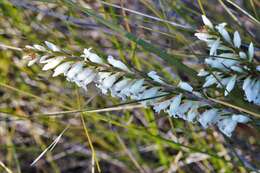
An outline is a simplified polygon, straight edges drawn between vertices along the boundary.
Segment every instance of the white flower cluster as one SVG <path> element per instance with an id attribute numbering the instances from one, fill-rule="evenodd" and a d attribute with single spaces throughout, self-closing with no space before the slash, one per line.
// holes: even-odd
<path id="1" fill-rule="evenodd" d="M 217 109 L 214 108 L 210 109 L 206 108 L 210 105 L 196 101 L 186 100 L 182 100 L 182 94 L 180 94 L 172 98 L 162 102 L 156 103 L 153 105 L 153 109 L 157 112 L 163 111 L 168 113 L 171 116 L 175 118 L 180 118 L 186 121 L 191 122 L 199 122 L 203 128 L 207 128 L 212 125 L 217 125 L 218 129 L 224 134 L 229 137 L 231 137 L 232 133 L 235 129 L 238 123 L 246 123 L 251 120 L 247 117 L 248 116 L 237 114 L 233 114 L 231 115 L 224 111 Z M 199 109 L 203 109 L 204 111 L 199 110 Z"/>
<path id="2" fill-rule="evenodd" d="M 214 27 L 210 20 L 206 16 L 202 16 L 203 21 L 205 25 L 205 28 L 199 32 L 195 34 L 197 38 L 207 43 L 207 44 L 210 49 L 209 53 L 209 57 L 205 59 L 205 63 L 209 66 L 211 70 L 207 71 L 203 69 L 197 75 L 205 77 L 205 82 L 203 87 L 208 87 L 215 84 L 220 88 L 224 88 L 224 96 L 228 95 L 234 88 L 236 84 L 243 84 L 237 86 L 244 90 L 246 98 L 249 102 L 252 102 L 257 105 L 260 105 L 260 66 L 254 59 L 254 48 L 253 43 L 250 43 L 247 50 L 243 49 L 241 45 L 241 38 L 239 33 L 236 30 L 233 35 L 233 40 L 228 31 L 227 31 L 225 27 L 228 24 L 224 23 L 219 24 Z"/>
<path id="3" fill-rule="evenodd" d="M 243 115 L 222 116 L 223 112 L 217 109 L 210 109 L 210 105 L 197 101 L 191 101 L 184 97 L 182 93 L 170 98 L 169 97 L 169 92 L 164 91 L 163 85 L 167 83 L 154 71 L 150 71 L 146 77 L 161 85 L 154 86 L 144 78 L 129 77 L 135 73 L 129 69 L 123 62 L 110 56 L 106 59 L 103 59 L 96 54 L 90 51 L 92 49 L 85 49 L 79 59 L 75 59 L 76 57 L 69 58 L 67 53 L 52 43 L 45 41 L 46 47 L 40 45 L 26 46 L 27 54 L 25 57 L 30 59 L 28 65 L 30 66 L 37 62 L 44 64 L 42 70 L 44 71 L 52 69 L 54 72 L 52 76 L 55 77 L 62 74 L 66 77 L 68 81 L 75 82 L 78 86 L 87 90 L 87 84 L 94 83 L 96 87 L 100 89 L 103 94 L 107 94 L 109 93 L 114 97 L 124 100 L 128 99 L 137 100 L 146 106 L 150 106 L 158 113 L 162 111 L 169 114 L 171 117 L 184 119 L 189 122 L 199 122 L 205 129 L 210 125 L 216 124 L 218 127 L 225 135 L 230 136 L 238 123 L 246 123 L 250 119 Z M 177 86 L 185 92 L 194 93 L 192 86 L 185 82 L 180 81 Z"/>

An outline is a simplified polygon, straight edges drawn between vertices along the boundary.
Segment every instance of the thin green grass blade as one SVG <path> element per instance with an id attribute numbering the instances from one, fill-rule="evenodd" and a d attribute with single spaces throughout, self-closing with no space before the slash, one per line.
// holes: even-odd
<path id="1" fill-rule="evenodd" d="M 81 7 L 69 0 L 65 0 L 65 1 L 67 5 L 83 12 L 88 15 L 93 17 L 100 23 L 108 27 L 114 31 L 125 37 L 130 40 L 136 43 L 142 47 L 147 51 L 153 53 L 161 58 L 166 62 L 173 66 L 173 70 L 178 74 L 189 74 L 189 76 L 185 76 L 196 84 L 199 79 L 196 74 L 196 71 L 190 68 L 181 62 L 181 61 L 177 56 L 171 55 L 166 52 L 142 39 L 139 38 L 134 35 L 133 34 L 126 31 L 117 25 L 111 22 L 107 21 L 100 16 L 98 15 L 94 12 L 92 10 Z"/>

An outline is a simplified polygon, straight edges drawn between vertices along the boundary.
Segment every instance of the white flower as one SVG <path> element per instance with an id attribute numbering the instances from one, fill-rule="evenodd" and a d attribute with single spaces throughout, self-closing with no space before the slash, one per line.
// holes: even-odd
<path id="1" fill-rule="evenodd" d="M 173 98 L 171 103 L 170 106 L 168 113 L 170 114 L 170 116 L 176 117 L 177 111 L 179 106 L 181 102 L 182 96 L 182 94 L 180 94 L 178 95 Z"/>
<path id="2" fill-rule="evenodd" d="M 48 59 L 46 59 L 50 57 L 50 55 L 43 55 L 41 58 L 40 56 L 39 63 L 46 63 L 52 59 L 53 58 Z"/>
<path id="3" fill-rule="evenodd" d="M 110 55 L 109 54 L 107 61 L 108 59 L 108 63 L 114 67 L 115 67 L 124 71 L 131 72 L 126 65 L 122 62 L 118 60 L 114 59 L 114 57 Z"/>
<path id="4" fill-rule="evenodd" d="M 202 15 L 202 19 L 204 24 L 209 27 L 209 28 L 214 29 L 213 25 L 209 19 L 204 15 Z"/>
<path id="5" fill-rule="evenodd" d="M 86 60 L 87 59 L 92 62 L 98 64 L 104 64 L 103 60 L 101 59 L 103 58 L 101 58 L 96 54 L 89 51 L 93 48 L 88 48 L 90 49 L 84 49 L 84 55 L 82 55 L 85 59 Z"/>
<path id="6" fill-rule="evenodd" d="M 34 48 L 40 51 L 46 51 L 45 47 L 44 47 L 40 45 L 34 44 L 36 45 L 33 45 Z"/>
<path id="7" fill-rule="evenodd" d="M 92 72 L 91 74 L 82 81 L 83 85 L 87 86 L 85 85 L 87 85 L 93 81 L 94 81 L 94 80 L 96 77 L 96 73 Z"/>
<path id="8" fill-rule="evenodd" d="M 254 54 L 254 47 L 252 42 L 251 42 L 248 49 L 248 57 L 250 61 L 252 61 Z"/>
<path id="9" fill-rule="evenodd" d="M 244 71 L 241 67 L 235 66 L 231 66 L 230 68 L 234 71 L 241 73 L 245 72 Z"/>
<path id="10" fill-rule="evenodd" d="M 28 65 L 29 67 L 36 63 L 38 60 L 39 62 L 39 58 L 37 57 L 35 58 L 34 58 L 28 62 Z"/>
<path id="11" fill-rule="evenodd" d="M 219 81 L 221 82 L 218 82 L 217 87 L 219 88 L 223 88 L 223 86 L 226 86 L 232 77 L 225 77 L 227 78 L 223 78 Z"/>
<path id="12" fill-rule="evenodd" d="M 28 45 L 25 46 L 26 49 L 35 50 L 35 47 Z"/>
<path id="13" fill-rule="evenodd" d="M 250 121 L 250 117 L 249 119 L 247 116 L 239 114 L 233 114 L 232 116 L 232 120 L 235 121 L 237 121 L 239 123 L 246 123 Z"/>
<path id="14" fill-rule="evenodd" d="M 218 122 L 217 124 L 220 131 L 224 134 L 229 137 L 231 137 L 232 133 L 235 129 L 237 124 L 237 122 L 232 120 L 232 118 L 226 118 L 224 119 L 223 119 L 219 121 Z"/>
<path id="15" fill-rule="evenodd" d="M 84 88 L 86 91 L 87 89 L 87 85 L 92 82 L 93 82 L 96 77 L 96 73 L 94 72 L 95 71 L 89 68 L 84 68 L 83 70 L 79 72 L 73 80 L 78 86 Z"/>
<path id="16" fill-rule="evenodd" d="M 83 81 L 89 77 L 89 75 L 90 77 L 92 73 L 93 73 L 95 72 L 91 69 L 89 68 L 85 68 L 77 74 L 75 79 L 79 81 Z"/>
<path id="17" fill-rule="evenodd" d="M 140 98 L 141 99 L 151 98 L 156 96 L 158 92 L 159 88 L 157 87 L 152 87 L 152 88 L 145 90 Z"/>
<path id="18" fill-rule="evenodd" d="M 245 93 L 246 97 L 249 102 L 252 102 L 258 105 L 260 105 L 260 80 L 252 78 L 249 76 L 244 80 L 243 85 L 243 89 Z"/>
<path id="19" fill-rule="evenodd" d="M 69 69 L 70 68 L 72 63 L 74 62 L 71 61 L 67 61 L 69 62 L 65 62 L 61 64 L 54 69 L 54 72 L 52 76 L 55 77 L 61 74 L 65 74 Z"/>
<path id="20" fill-rule="evenodd" d="M 110 89 L 116 81 L 120 76 L 120 73 L 116 73 L 114 74 L 109 76 L 105 78 L 98 84 L 96 86 L 100 88 L 103 94 L 106 94 L 109 88 Z"/>
<path id="21" fill-rule="evenodd" d="M 200 69 L 199 73 L 197 75 L 201 77 L 206 76 L 209 74 L 208 72 L 203 69 Z"/>
<path id="22" fill-rule="evenodd" d="M 224 59 L 218 59 L 206 58 L 205 61 L 205 63 L 214 68 L 216 68 L 224 70 L 225 68 L 226 67 L 222 64 L 223 60 Z"/>
<path id="23" fill-rule="evenodd" d="M 226 58 L 234 59 L 238 59 L 238 55 L 234 53 L 223 53 L 218 55 L 220 56 L 218 57 L 224 57 L 221 59 L 225 59 L 226 61 Z"/>
<path id="24" fill-rule="evenodd" d="M 220 131 L 226 135 L 226 136 L 231 137 L 232 133 L 235 129 L 237 125 L 237 123 L 246 123 L 251 120 L 247 117 L 248 116 L 237 114 L 233 114 L 233 115 L 226 118 L 226 117 L 222 119 L 219 120 L 217 124 L 219 129 L 220 129 Z"/>
<path id="25" fill-rule="evenodd" d="M 152 97 L 154 97 L 157 96 L 159 89 L 158 87 L 152 87 L 152 88 L 145 90 L 144 91 L 137 99 L 144 99 L 153 98 L 153 99 L 146 100 L 141 102 L 142 104 L 146 106 L 148 104 L 152 104 L 156 99 Z"/>
<path id="26" fill-rule="evenodd" d="M 192 107 L 193 103 L 192 101 L 187 101 L 181 104 L 180 105 L 177 110 L 177 113 L 178 117 L 183 119 L 186 120 L 186 118 L 185 113 L 189 111 L 188 110 Z"/>
<path id="27" fill-rule="evenodd" d="M 117 94 L 120 98 L 124 100 L 128 97 L 131 97 L 131 99 L 137 99 L 140 97 L 137 95 L 132 95 L 132 93 L 130 91 L 131 86 L 135 83 L 136 80 L 130 80 L 126 86 L 121 89 L 121 91 L 117 91 L 120 93 Z"/>
<path id="28" fill-rule="evenodd" d="M 198 120 L 203 127 L 206 128 L 210 125 L 215 123 L 218 117 L 218 110 L 216 109 L 211 109 L 209 110 L 208 110 L 204 112 L 203 113 L 199 118 Z"/>
<path id="29" fill-rule="evenodd" d="M 237 76 L 235 74 L 229 81 L 227 84 L 224 95 L 227 96 L 233 89 L 234 88 Z"/>
<path id="30" fill-rule="evenodd" d="M 243 90 L 246 90 L 248 88 L 251 81 L 251 77 L 249 76 L 244 80 L 243 85 Z"/>
<path id="31" fill-rule="evenodd" d="M 227 23 L 223 23 L 218 25 L 217 24 L 216 28 L 221 35 L 224 39 L 226 41 L 231 44 L 232 44 L 230 35 L 229 34 L 225 28 L 226 24 Z"/>
<path id="32" fill-rule="evenodd" d="M 257 71 L 260 72 L 260 66 L 259 64 L 256 68 Z"/>
<path id="33" fill-rule="evenodd" d="M 114 98 L 116 96 L 122 99 L 124 99 L 126 97 L 125 93 L 120 93 L 120 91 L 121 91 L 125 88 L 127 88 L 125 87 L 129 88 L 129 84 L 131 81 L 131 79 L 125 78 L 121 80 L 114 84 L 112 88 L 109 90 L 111 90 L 111 94 Z"/>
<path id="34" fill-rule="evenodd" d="M 192 92 L 193 90 L 192 86 L 191 86 L 186 82 L 184 82 L 180 81 L 178 85 L 178 87 L 182 89 L 187 91 Z"/>
<path id="35" fill-rule="evenodd" d="M 118 91 L 122 90 L 124 87 L 128 86 L 128 85 L 131 80 L 131 79 L 126 78 L 122 80 L 121 80 L 118 82 L 113 86 L 113 90 L 117 92 Z"/>
<path id="36" fill-rule="evenodd" d="M 239 57 L 242 59 L 246 59 L 247 57 L 246 53 L 242 51 L 239 52 Z"/>
<path id="37" fill-rule="evenodd" d="M 134 83 L 133 82 L 131 86 L 129 86 L 129 92 L 132 94 L 136 94 L 143 91 L 144 79 L 138 79 L 140 80 L 136 80 Z"/>
<path id="38" fill-rule="evenodd" d="M 158 73 L 154 71 L 150 71 L 147 75 L 151 78 L 156 82 L 164 84 L 162 83 L 164 83 L 159 75 L 156 74 Z"/>
<path id="39" fill-rule="evenodd" d="M 194 106 L 188 111 L 186 119 L 188 122 L 194 122 L 195 117 L 199 115 L 197 108 L 197 106 Z"/>
<path id="40" fill-rule="evenodd" d="M 112 87 L 112 86 L 120 76 L 120 73 L 115 73 L 117 74 L 114 74 L 104 79 L 102 83 L 104 88 L 108 88 L 107 89 L 111 87 Z"/>
<path id="41" fill-rule="evenodd" d="M 238 48 L 240 48 L 241 44 L 241 39 L 239 34 L 238 31 L 235 31 L 234 34 L 233 42 L 235 47 Z"/>
<path id="42" fill-rule="evenodd" d="M 164 111 L 168 108 L 171 103 L 171 99 L 161 102 L 157 103 L 156 102 L 153 106 L 153 110 L 154 108 L 155 112 L 159 113 L 161 110 L 165 110 Z"/>
<path id="43" fill-rule="evenodd" d="M 215 41 L 214 41 L 213 45 L 211 47 L 210 51 L 210 55 L 215 55 L 218 48 L 220 44 L 220 39 L 219 38 Z"/>
<path id="44" fill-rule="evenodd" d="M 85 63 L 81 61 L 79 62 L 78 62 L 72 65 L 72 66 L 68 72 L 66 74 L 68 80 L 72 80 L 73 81 L 77 74 L 81 71 L 82 71 L 82 69 L 84 64 Z"/>
<path id="45" fill-rule="evenodd" d="M 204 84 L 203 85 L 204 89 L 206 87 L 208 87 L 216 83 L 217 81 L 215 77 L 216 76 L 210 75 L 206 77 L 206 80 Z"/>
<path id="46" fill-rule="evenodd" d="M 43 66 L 42 70 L 44 71 L 55 68 L 58 64 L 60 64 L 61 61 L 65 59 L 65 57 L 60 56 L 58 57 L 57 57 L 49 59 L 47 63 Z"/>
<path id="47" fill-rule="evenodd" d="M 216 37 L 207 33 L 195 33 L 194 35 L 199 39 L 203 41 L 207 42 Z"/>
<path id="48" fill-rule="evenodd" d="M 98 75 L 98 81 L 101 82 L 102 82 L 102 80 L 108 77 L 113 73 L 110 72 L 99 72 Z"/>
<path id="49" fill-rule="evenodd" d="M 45 41 L 46 46 L 51 50 L 54 52 L 60 52 L 61 51 L 59 47 L 58 47 L 52 43 L 47 41 Z"/>

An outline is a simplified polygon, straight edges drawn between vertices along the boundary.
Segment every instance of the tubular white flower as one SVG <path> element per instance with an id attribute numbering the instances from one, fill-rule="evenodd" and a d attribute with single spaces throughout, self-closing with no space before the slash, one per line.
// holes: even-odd
<path id="1" fill-rule="evenodd" d="M 138 79 L 140 80 L 136 80 L 129 88 L 129 92 L 132 94 L 137 94 L 138 92 L 142 92 L 143 90 L 144 81 L 146 80 L 143 79 Z"/>
<path id="2" fill-rule="evenodd" d="M 28 45 L 26 45 L 25 48 L 31 50 L 35 50 L 35 47 Z"/>
<path id="3" fill-rule="evenodd" d="M 156 82 L 164 84 L 162 83 L 164 83 L 160 76 L 156 74 L 158 73 L 154 71 L 150 71 L 147 75 Z"/>
<path id="4" fill-rule="evenodd" d="M 233 114 L 232 116 L 232 120 L 235 121 L 237 121 L 239 123 L 246 123 L 250 121 L 250 120 L 251 119 L 246 116 L 239 114 Z"/>
<path id="5" fill-rule="evenodd" d="M 75 78 L 76 79 L 79 81 L 82 81 L 86 78 L 92 73 L 93 73 L 93 70 L 89 68 L 85 68 L 77 74 Z"/>
<path id="6" fill-rule="evenodd" d="M 178 95 L 172 99 L 172 103 L 170 104 L 170 108 L 168 114 L 169 112 L 170 116 L 176 117 L 177 111 L 179 106 L 181 102 L 182 96 L 182 94 L 180 94 Z"/>
<path id="7" fill-rule="evenodd" d="M 85 61 L 87 59 L 92 62 L 98 64 L 104 64 L 104 60 L 103 62 L 102 58 L 101 58 L 96 54 L 89 51 L 93 48 L 88 48 L 90 49 L 84 49 L 83 53 L 84 52 L 85 53 L 81 56 L 85 58 Z"/>
<path id="8" fill-rule="evenodd" d="M 232 120 L 232 118 L 226 118 L 221 120 L 220 120 L 217 124 L 220 131 L 224 134 L 229 137 L 231 137 L 232 133 L 235 129 L 237 124 L 237 122 Z"/>
<path id="9" fill-rule="evenodd" d="M 254 56 L 254 47 L 252 42 L 251 42 L 248 49 L 248 57 L 251 62 Z"/>
<path id="10" fill-rule="evenodd" d="M 123 94 L 119 92 L 121 91 L 125 88 L 129 86 L 129 84 L 131 81 L 131 79 L 125 78 L 121 80 L 114 84 L 112 88 L 110 89 L 111 93 L 112 96 L 115 97 L 124 98 L 127 97 Z"/>
<path id="11" fill-rule="evenodd" d="M 96 86 L 99 87 L 102 91 L 102 93 L 106 94 L 109 88 L 110 89 L 116 81 L 120 76 L 120 73 L 117 73 L 113 74 L 103 79 L 101 83 Z"/>
<path id="12" fill-rule="evenodd" d="M 235 47 L 238 48 L 240 48 L 241 44 L 241 39 L 239 34 L 238 31 L 235 31 L 234 34 L 233 42 Z"/>
<path id="13" fill-rule="evenodd" d="M 184 82 L 180 81 L 178 85 L 178 87 L 182 89 L 187 91 L 192 92 L 193 90 L 192 86 L 191 86 L 186 82 Z"/>
<path id="14" fill-rule="evenodd" d="M 108 59 L 108 63 L 114 67 L 115 67 L 122 70 L 127 72 L 131 72 L 126 65 L 122 62 L 118 60 L 114 59 L 114 57 L 110 55 L 109 54 L 107 61 Z"/>
<path id="15" fill-rule="evenodd" d="M 47 62 L 48 63 L 44 65 L 42 69 L 44 71 L 45 71 L 55 68 L 61 61 L 65 59 L 65 57 L 59 56 L 61 57 L 56 57 L 51 59 Z"/>
<path id="16" fill-rule="evenodd" d="M 194 106 L 188 111 L 186 119 L 188 122 L 194 122 L 195 116 L 196 118 L 199 114 L 197 110 L 197 108 L 198 107 Z"/>
<path id="17" fill-rule="evenodd" d="M 216 83 L 217 82 L 216 78 L 212 75 L 210 75 L 206 77 L 206 81 L 203 85 L 204 89 L 206 87 L 208 87 Z"/>
<path id="18" fill-rule="evenodd" d="M 149 89 L 143 91 L 143 93 L 139 95 L 136 99 L 143 99 L 152 98 L 158 96 L 159 90 L 159 88 L 157 87 L 153 87 Z M 155 99 L 150 99 L 148 100 L 142 101 L 141 103 L 145 106 L 152 104 L 157 100 Z"/>
<path id="19" fill-rule="evenodd" d="M 192 101 L 187 101 L 179 105 L 178 109 L 177 110 L 177 114 L 179 118 L 186 119 L 186 115 L 185 115 L 191 107 L 192 107 L 193 103 Z"/>
<path id="20" fill-rule="evenodd" d="M 247 57 L 246 53 L 242 51 L 239 52 L 239 57 L 242 59 L 246 59 Z"/>
<path id="21" fill-rule="evenodd" d="M 215 55 L 218 48 L 220 44 L 220 39 L 218 38 L 213 44 L 210 50 L 210 55 Z"/>
<path id="22" fill-rule="evenodd" d="M 203 127 L 206 128 L 210 125 L 215 123 L 217 120 L 218 116 L 217 113 L 218 115 L 218 110 L 216 109 L 212 109 L 208 110 L 204 112 L 203 113 L 199 118 L 198 120 Z"/>
<path id="23" fill-rule="evenodd" d="M 225 23 L 224 23 L 217 25 L 216 28 L 221 35 L 224 39 L 226 41 L 231 44 L 232 44 L 230 35 L 229 34 L 225 28 L 225 26 L 228 24 Z"/>
<path id="24" fill-rule="evenodd" d="M 40 45 L 34 44 L 36 45 L 33 45 L 34 48 L 40 51 L 44 51 L 42 52 L 46 51 L 45 47 L 44 47 Z"/>
<path id="25" fill-rule="evenodd" d="M 69 69 L 71 66 L 73 62 L 71 61 L 67 62 L 65 62 L 61 64 L 54 69 L 54 72 L 52 76 L 55 77 L 61 74 L 65 74 Z"/>
<path id="26" fill-rule="evenodd" d="M 260 72 L 260 66 L 259 64 L 256 68 L 257 71 Z"/>
<path id="27" fill-rule="evenodd" d="M 227 96 L 233 89 L 234 88 L 237 76 L 235 74 L 228 82 L 226 87 L 225 94 L 223 95 Z"/>
<path id="28" fill-rule="evenodd" d="M 236 72 L 243 73 L 244 71 L 241 67 L 237 66 L 231 66 L 230 68 L 234 71 Z"/>
<path id="29" fill-rule="evenodd" d="M 67 79 L 69 80 L 73 80 L 80 71 L 82 71 L 82 70 L 84 63 L 85 62 L 82 61 L 78 62 L 72 65 L 72 67 L 70 68 L 66 74 Z"/>
<path id="30" fill-rule="evenodd" d="M 209 28 L 214 29 L 213 25 L 209 19 L 204 15 L 202 15 L 202 19 L 204 24 L 209 27 Z"/>
<path id="31" fill-rule="evenodd" d="M 46 41 L 45 42 L 46 46 L 51 50 L 54 52 L 60 52 L 61 51 L 59 47 L 58 47 L 54 44 L 50 42 Z"/>
<path id="32" fill-rule="evenodd" d="M 200 69 L 199 73 L 197 75 L 201 77 L 206 76 L 209 74 L 208 72 L 203 69 Z"/>
<path id="33" fill-rule="evenodd" d="M 216 38 L 216 37 L 207 33 L 195 33 L 194 35 L 199 39 L 206 42 L 210 41 L 215 38 Z"/>
<path id="34" fill-rule="evenodd" d="M 28 62 L 27 66 L 29 66 L 29 67 L 36 63 L 38 60 L 39 62 L 39 58 L 37 57 L 35 58 L 34 58 Z M 25 58 L 26 58 L 26 57 L 25 56 Z"/>
<path id="35" fill-rule="evenodd" d="M 159 113 L 160 112 L 163 110 L 164 111 L 169 107 L 171 103 L 171 99 L 161 102 L 157 103 L 156 102 L 153 106 L 153 110 L 154 108 L 155 112 Z"/>
<path id="36" fill-rule="evenodd" d="M 43 55 L 41 58 L 40 56 L 39 63 L 46 63 L 52 59 L 53 58 L 48 59 L 46 59 L 50 57 L 50 55 Z"/>

